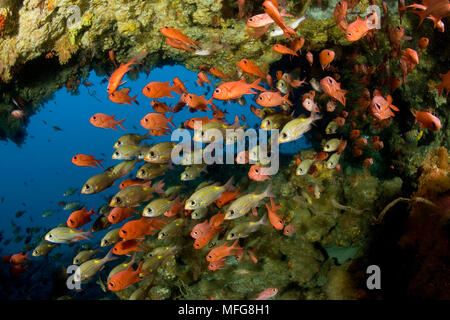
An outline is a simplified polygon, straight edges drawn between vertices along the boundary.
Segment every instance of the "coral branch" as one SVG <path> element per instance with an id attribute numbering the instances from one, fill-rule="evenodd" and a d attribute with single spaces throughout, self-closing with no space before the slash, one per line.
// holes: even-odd
<path id="1" fill-rule="evenodd" d="M 399 202 L 402 201 L 410 203 L 413 202 L 421 202 L 426 204 L 432 206 L 436 207 L 436 205 L 432 202 L 424 198 L 420 197 L 407 198 L 399 197 L 388 204 L 382 211 L 378 217 L 374 222 L 378 224 L 381 223 L 385 214 L 386 214 L 388 210 L 394 206 Z"/>

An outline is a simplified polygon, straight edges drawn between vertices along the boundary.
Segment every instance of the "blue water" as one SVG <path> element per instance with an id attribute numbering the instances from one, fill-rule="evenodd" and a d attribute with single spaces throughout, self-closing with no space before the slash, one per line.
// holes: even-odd
<path id="1" fill-rule="evenodd" d="M 11 220 L 22 227 L 21 235 L 25 235 L 25 228 L 41 226 L 48 230 L 67 220 L 71 212 L 62 210 L 58 202 L 80 201 L 89 209 L 94 208 L 98 210 L 105 201 L 106 196 L 114 195 L 119 189 L 120 180 L 114 186 L 99 194 L 93 195 L 82 195 L 78 192 L 70 197 L 63 197 L 64 190 L 72 187 L 81 188 L 87 179 L 103 171 L 99 168 L 74 166 L 71 161 L 72 156 L 80 153 L 94 155 L 96 159 L 104 159 L 102 165 L 107 168 L 120 162 L 111 158 L 114 142 L 125 133 L 145 134 L 147 130 L 140 126 L 139 122 L 148 113 L 153 111 L 149 99 L 142 94 L 141 90 L 149 81 L 170 81 L 176 76 L 183 80 L 189 92 L 199 95 L 206 94 L 207 99 L 211 97 L 214 87 L 210 87 L 209 93 L 206 93 L 207 84 L 202 88 L 195 83 L 196 73 L 179 66 L 165 66 L 151 71 L 148 77 L 142 72 L 137 80 L 131 80 L 126 76 L 127 83 L 122 86 L 131 88 L 130 96 L 138 95 L 139 105 L 116 104 L 109 100 L 106 92 L 107 82 L 101 83 L 103 79 L 92 72 L 87 80 L 94 85 L 88 88 L 82 85 L 79 89 L 80 95 L 72 95 L 64 88 L 55 92 L 54 99 L 44 104 L 40 111 L 29 119 L 28 134 L 23 145 L 19 147 L 11 142 L 0 142 L 1 153 L 0 162 L 2 170 L 2 179 L 0 197 L 4 197 L 4 203 L 0 204 L 0 228 L 3 232 L 3 239 L 13 239 Z M 227 110 L 226 120 L 232 123 L 236 114 L 245 116 L 247 125 L 250 129 L 261 122 L 251 111 L 249 107 L 255 97 L 247 95 L 245 106 L 230 102 L 213 101 L 219 108 Z M 128 131 L 96 128 L 89 123 L 89 118 L 96 113 L 103 113 L 116 116 L 116 120 L 127 119 L 123 124 Z M 212 111 L 191 113 L 186 108 L 182 111 L 174 114 L 173 122 L 177 125 L 189 118 L 207 116 L 212 118 Z M 297 152 L 299 148 L 309 147 L 307 141 L 303 138 L 298 141 L 282 146 L 281 152 Z M 18 243 L 11 242 L 7 247 L 2 242 L 0 254 L 12 254 L 22 250 L 23 240 Z M 71 257 L 75 256 L 66 244 L 62 244 L 50 253 L 65 252 Z M 174 98 L 157 99 L 173 106 L 178 102 L 180 96 L 174 93 Z M 171 141 L 169 136 L 154 137 L 148 142 L 152 144 L 163 141 Z M 96 233 L 92 243 L 96 246 L 108 230 Z M 44 219 L 41 214 L 46 210 L 53 210 L 57 213 Z M 25 214 L 18 219 L 13 216 L 19 210 L 26 210 Z M 59 127 L 63 131 L 54 131 L 53 126 Z M 89 229 L 93 222 L 83 227 Z M 144 163 L 138 164 L 137 169 Z M 32 259 L 45 259 L 40 257 Z M 90 94 L 95 93 L 95 97 Z"/>

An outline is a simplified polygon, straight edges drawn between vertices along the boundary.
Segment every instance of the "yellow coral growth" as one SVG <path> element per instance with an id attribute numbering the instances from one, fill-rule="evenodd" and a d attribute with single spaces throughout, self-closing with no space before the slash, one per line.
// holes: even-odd
<path id="1" fill-rule="evenodd" d="M 72 44 L 70 34 L 65 34 L 59 39 L 55 42 L 54 50 L 57 54 L 59 59 L 60 64 L 64 64 L 68 62 L 72 55 L 78 50 L 78 46 L 76 44 Z"/>
<path id="2" fill-rule="evenodd" d="M 441 193 L 448 191 L 450 189 L 449 156 L 446 148 L 440 147 L 435 150 L 432 150 L 426 157 L 423 162 L 422 167 L 423 171 L 419 179 L 419 186 L 415 196 L 423 197 L 431 200 Z"/>

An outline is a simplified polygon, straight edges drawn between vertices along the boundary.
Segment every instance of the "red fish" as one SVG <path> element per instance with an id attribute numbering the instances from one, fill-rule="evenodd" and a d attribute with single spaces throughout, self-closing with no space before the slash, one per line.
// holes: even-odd
<path id="1" fill-rule="evenodd" d="M 161 229 L 166 222 L 167 221 L 157 218 L 148 218 L 142 217 L 141 219 L 135 220 L 130 221 L 123 225 L 119 232 L 119 236 L 125 240 L 138 239 L 145 238 L 146 235 L 154 235 L 156 231 Z"/>
<path id="2" fill-rule="evenodd" d="M 348 25 L 346 16 L 347 14 L 348 7 L 348 3 L 345 1 L 340 1 L 336 4 L 333 15 L 336 23 L 341 30 L 341 31 L 346 32 L 347 27 Z"/>
<path id="3" fill-rule="evenodd" d="M 273 107 L 280 106 L 286 104 L 291 105 L 292 107 L 292 102 L 290 102 L 289 98 L 288 100 L 289 94 L 282 96 L 280 92 L 276 91 L 277 92 L 268 91 L 264 92 L 263 92 L 257 97 L 256 102 L 259 105 L 265 107 Z"/>
<path id="4" fill-rule="evenodd" d="M 259 86 L 260 79 L 258 79 L 254 82 L 250 84 L 246 83 L 245 79 L 238 81 L 233 81 L 224 83 L 214 90 L 213 97 L 219 100 L 225 100 L 236 99 L 246 94 L 257 94 L 253 91 L 250 89 L 257 89 L 255 90 L 265 91 L 264 87 Z"/>
<path id="5" fill-rule="evenodd" d="M 320 81 L 320 84 L 325 93 L 326 94 L 331 97 L 337 100 L 343 105 L 345 106 L 346 102 L 346 98 L 345 95 L 347 91 L 340 88 L 340 83 L 339 83 L 333 78 L 329 76 L 327 76 Z"/>
<path id="6" fill-rule="evenodd" d="M 234 191 L 227 191 L 223 192 L 221 196 L 215 202 L 218 207 L 222 207 L 234 200 L 242 194 L 239 191 L 239 187 Z"/>
<path id="7" fill-rule="evenodd" d="M 274 44 L 276 45 L 273 45 L 272 49 L 276 52 L 284 55 L 285 54 L 296 56 L 298 56 L 298 54 L 293 50 L 283 45 L 279 44 Z"/>
<path id="8" fill-rule="evenodd" d="M 177 77 L 176 76 L 173 80 L 173 84 L 174 84 L 173 88 L 175 91 L 176 92 L 181 95 L 181 92 L 187 93 L 187 90 L 185 86 L 184 87 L 184 82 L 183 82 Z"/>
<path id="9" fill-rule="evenodd" d="M 197 75 L 198 78 L 197 81 L 198 84 L 203 87 L 203 83 L 207 83 L 211 85 L 212 85 L 212 83 L 210 79 L 208 77 L 204 72 L 199 72 Z"/>
<path id="10" fill-rule="evenodd" d="M 113 224 L 116 224 L 121 222 L 127 219 L 128 218 L 133 216 L 132 212 L 139 214 L 138 213 L 135 209 L 131 208 L 124 208 L 114 207 L 110 212 L 108 216 L 108 221 Z"/>
<path id="11" fill-rule="evenodd" d="M 208 268 L 209 270 L 214 272 L 225 267 L 226 265 L 226 259 L 224 258 L 217 261 L 214 261 L 209 263 Z"/>
<path id="12" fill-rule="evenodd" d="M 291 28 L 287 26 L 286 25 L 282 16 L 277 8 L 273 3 L 273 2 L 267 0 L 265 1 L 264 1 L 262 5 L 264 9 L 264 10 L 272 19 L 282 30 L 283 31 L 283 35 L 291 39 L 291 35 L 295 36 L 297 35 L 294 29 Z"/>
<path id="13" fill-rule="evenodd" d="M 440 84 L 435 86 L 435 89 L 438 89 L 439 96 L 441 95 L 443 90 L 445 89 L 447 96 L 450 91 L 450 70 L 445 74 L 439 74 L 440 79 L 441 77 L 442 83 Z"/>
<path id="14" fill-rule="evenodd" d="M 335 54 L 335 52 L 331 50 L 325 49 L 326 50 L 322 50 L 319 55 L 319 60 L 323 70 L 327 69 L 330 65 L 330 63 L 334 60 Z"/>
<path id="15" fill-rule="evenodd" d="M 292 41 L 291 48 L 294 52 L 298 52 L 299 50 L 301 53 L 302 46 L 303 48 L 305 42 L 305 38 L 301 37 L 300 37 L 298 38 L 297 38 Z"/>
<path id="16" fill-rule="evenodd" d="M 392 104 L 392 98 L 389 94 L 387 97 L 387 100 L 381 96 L 381 95 L 377 90 L 374 92 L 374 96 L 371 101 L 369 108 L 370 113 L 375 117 L 380 120 L 383 120 L 395 116 L 392 110 L 399 111 L 397 107 Z"/>
<path id="17" fill-rule="evenodd" d="M 252 165 L 249 170 L 248 174 L 249 178 L 255 181 L 264 181 L 268 179 L 271 179 L 270 175 L 268 175 L 266 174 L 267 170 L 266 168 L 256 165 Z"/>
<path id="18" fill-rule="evenodd" d="M 120 189 L 122 189 L 132 185 L 136 185 L 148 183 L 148 180 L 134 179 L 127 179 L 123 181 L 122 181 L 120 185 L 119 186 Z"/>
<path id="19" fill-rule="evenodd" d="M 101 128 L 107 129 L 110 128 L 116 130 L 117 130 L 116 125 L 120 126 L 120 127 L 126 131 L 126 130 L 122 125 L 122 123 L 126 120 L 124 119 L 117 121 L 115 119 L 115 115 L 108 115 L 101 113 L 97 113 L 90 118 L 90 123 L 96 127 Z"/>
<path id="20" fill-rule="evenodd" d="M 171 81 L 165 82 L 154 81 L 149 83 L 143 88 L 142 92 L 146 97 L 156 99 L 164 97 L 174 97 L 171 93 L 171 91 L 177 92 L 179 89 L 177 85 L 169 86 L 170 82 Z"/>
<path id="21" fill-rule="evenodd" d="M 210 240 L 222 229 L 220 227 L 224 220 L 225 214 L 219 213 L 209 219 L 209 222 L 206 220 L 202 223 L 195 225 L 190 234 L 195 240 L 194 245 L 194 249 L 200 249 L 207 245 Z"/>
<path id="22" fill-rule="evenodd" d="M 256 299 L 254 300 L 266 300 L 271 298 L 277 294 L 278 293 L 278 289 L 276 288 L 270 288 L 266 289 L 260 293 L 258 295 Z"/>
<path id="23" fill-rule="evenodd" d="M 366 35 L 369 31 L 375 29 L 379 18 L 377 14 L 374 12 L 369 15 L 363 20 L 358 16 L 356 20 L 348 25 L 346 32 L 346 36 L 347 40 L 352 42 L 360 39 Z"/>
<path id="24" fill-rule="evenodd" d="M 67 226 L 70 228 L 78 228 L 82 226 L 91 221 L 90 216 L 93 215 L 98 215 L 92 209 L 88 212 L 85 206 L 83 209 L 72 212 L 67 221 Z"/>
<path id="25" fill-rule="evenodd" d="M 125 74 L 130 70 L 131 70 L 131 65 L 135 64 L 137 58 L 133 58 L 129 63 L 125 64 L 122 63 L 113 73 L 110 78 L 109 81 L 107 89 L 108 94 L 110 94 L 114 92 L 122 83 L 123 85 L 122 79 Z"/>
<path id="26" fill-rule="evenodd" d="M 270 16 L 270 15 L 266 13 L 262 13 L 251 17 L 248 19 L 246 24 L 248 27 L 255 28 L 267 27 L 271 24 L 275 22 L 274 21 Z M 281 11 L 280 14 L 283 17 L 292 17 L 292 15 L 291 14 L 287 14 L 285 11 Z"/>
<path id="27" fill-rule="evenodd" d="M 200 42 L 191 40 L 191 39 L 178 30 L 170 27 L 165 26 L 160 29 L 161 33 L 165 36 L 169 38 L 177 40 L 187 44 L 193 47 L 200 49 L 201 48 L 197 45 Z"/>
<path id="28" fill-rule="evenodd" d="M 72 163 L 78 166 L 85 167 L 89 166 L 96 167 L 96 165 L 103 169 L 101 163 L 103 160 L 104 159 L 96 160 L 95 157 L 92 155 L 78 154 L 72 157 Z"/>
<path id="29" fill-rule="evenodd" d="M 426 128 L 432 131 L 436 131 L 440 129 L 441 125 L 441 123 L 440 119 L 433 115 L 431 112 L 427 111 L 419 111 L 415 110 L 415 111 L 411 110 L 412 113 L 415 118 L 415 123 L 419 122 L 421 128 Z"/>
<path id="30" fill-rule="evenodd" d="M 221 79 L 228 78 L 229 78 L 229 76 L 223 73 L 220 69 L 212 67 L 210 68 L 209 69 L 209 73 L 210 73 L 216 77 Z"/>
<path id="31" fill-rule="evenodd" d="M 257 65 L 253 62 L 247 59 L 243 59 L 239 61 L 238 66 L 240 68 L 247 73 L 251 74 L 263 79 L 266 77 L 265 75 Z"/>
<path id="32" fill-rule="evenodd" d="M 159 113 L 163 113 L 170 112 L 170 106 L 169 106 L 166 104 L 165 103 L 154 100 L 150 102 L 151 106 L 152 106 L 154 111 Z"/>
<path id="33" fill-rule="evenodd" d="M 282 207 L 280 206 L 275 206 L 275 204 L 272 197 L 270 200 L 271 206 L 268 205 L 268 203 L 266 203 L 266 207 L 268 211 L 268 214 L 269 220 L 273 227 L 277 230 L 283 230 L 284 226 L 284 221 L 277 215 L 276 211 Z"/>
<path id="34" fill-rule="evenodd" d="M 285 226 L 283 231 L 283 235 L 288 236 L 292 236 L 296 231 L 296 226 L 295 228 L 294 224 L 291 223 Z"/>
<path id="35" fill-rule="evenodd" d="M 231 252 L 234 250 L 239 250 L 243 249 L 238 244 L 239 239 L 236 239 L 236 240 L 232 245 L 228 247 L 226 243 L 223 245 L 219 247 L 215 248 L 210 251 L 206 257 L 206 260 L 209 262 L 217 261 L 227 257 L 228 256 L 236 254 Z"/>
<path id="36" fill-rule="evenodd" d="M 135 241 L 137 240 L 131 239 L 133 240 L 126 240 L 120 241 L 115 244 L 113 248 L 113 253 L 117 255 L 129 255 L 133 252 L 138 251 L 143 251 L 142 247 L 143 243 L 143 240 L 139 242 Z"/>
<path id="37" fill-rule="evenodd" d="M 141 270 L 142 268 L 143 262 L 142 260 L 137 269 L 133 272 L 132 264 L 125 270 L 118 272 L 112 276 L 108 282 L 108 289 L 114 292 L 123 290 L 136 283 L 142 280 L 142 276 L 145 274 L 149 274 L 150 272 Z"/>
<path id="38" fill-rule="evenodd" d="M 182 50 L 194 53 L 196 52 L 196 50 L 190 47 L 181 41 L 175 39 L 167 38 L 166 39 L 166 44 L 176 49 Z"/>
<path id="39" fill-rule="evenodd" d="M 195 117 L 185 121 L 184 125 L 186 128 L 194 130 L 194 126 L 195 122 L 200 122 L 202 126 L 208 123 L 213 122 L 220 122 L 215 119 L 210 119 L 206 116 L 202 118 L 196 117 Z"/>
<path id="40" fill-rule="evenodd" d="M 136 94 L 133 98 L 129 96 L 130 88 L 122 88 L 124 89 L 117 90 L 111 93 L 108 98 L 113 102 L 120 104 L 124 104 L 124 103 L 132 105 L 131 101 L 135 102 L 138 106 L 139 104 L 139 103 L 136 99 L 137 95 Z"/>
<path id="41" fill-rule="evenodd" d="M 192 93 L 187 93 L 189 94 L 183 94 L 183 101 L 188 105 L 190 109 L 193 109 L 199 111 L 204 111 L 209 110 L 208 106 L 206 105 L 212 105 L 212 103 L 213 97 L 212 97 L 208 100 L 205 99 L 205 95 L 199 96 L 196 95 Z"/>
<path id="42" fill-rule="evenodd" d="M 157 113 L 149 113 L 143 118 L 142 118 L 140 122 L 141 126 L 148 130 L 157 129 L 170 129 L 169 125 L 168 127 L 168 123 L 169 123 L 175 127 L 175 126 L 172 121 L 173 117 L 173 114 L 171 117 L 167 118 L 163 114 Z"/>
<path id="43" fill-rule="evenodd" d="M 9 262 L 16 265 L 18 264 L 22 264 L 27 262 L 27 258 L 28 260 L 32 259 L 28 257 L 29 252 L 28 252 L 25 254 L 24 255 L 21 251 L 20 253 L 14 254 L 10 257 Z"/>

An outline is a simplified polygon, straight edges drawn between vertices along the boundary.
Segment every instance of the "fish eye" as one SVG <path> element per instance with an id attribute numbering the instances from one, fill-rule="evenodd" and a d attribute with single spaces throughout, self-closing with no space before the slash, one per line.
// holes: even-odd
<path id="1" fill-rule="evenodd" d="M 77 156 L 74 156 L 73 159 L 76 160 L 77 158 Z"/>
<path id="2" fill-rule="evenodd" d="M 116 199 L 115 197 L 116 203 L 120 204 L 122 201 L 120 197 L 116 197 Z"/>
<path id="3" fill-rule="evenodd" d="M 141 175 L 141 176 L 145 174 L 145 171 L 143 169 L 139 171 L 139 175 Z"/>
<path id="4" fill-rule="evenodd" d="M 114 154 L 114 155 L 119 156 L 119 152 L 116 151 Z"/>
<path id="5" fill-rule="evenodd" d="M 195 246 L 197 247 L 201 246 L 197 243 L 195 243 Z"/>
<path id="6" fill-rule="evenodd" d="M 257 173 L 260 171 L 257 169 L 254 170 L 256 174 Z"/>
<path id="7" fill-rule="evenodd" d="M 125 230 L 121 230 L 122 233 L 126 235 L 127 233 L 127 231 Z"/>
<path id="8" fill-rule="evenodd" d="M 352 33 L 347 33 L 347 36 L 350 36 L 348 37 L 352 36 Z"/>
<path id="9" fill-rule="evenodd" d="M 247 60 L 245 59 L 243 59 L 243 63 L 246 64 L 247 62 Z"/>
<path id="10" fill-rule="evenodd" d="M 115 285 L 114 282 L 109 282 L 108 285 L 112 287 L 116 286 Z"/>
<path id="11" fill-rule="evenodd" d="M 113 251 L 116 252 L 117 252 L 118 249 L 117 248 L 113 248 Z"/>
<path id="12" fill-rule="evenodd" d="M 234 238 L 235 234 L 233 233 L 231 233 L 230 236 Z"/>
<path id="13" fill-rule="evenodd" d="M 54 236 L 51 234 L 49 234 L 48 237 L 51 238 Z"/>
<path id="14" fill-rule="evenodd" d="M 331 85 L 333 82 L 331 78 L 328 79 L 328 80 Z"/>
<path id="15" fill-rule="evenodd" d="M 287 138 L 287 134 L 286 133 L 282 133 L 282 135 L 281 135 L 283 139 Z"/>
<path id="16" fill-rule="evenodd" d="M 198 235 L 198 232 L 196 231 L 193 232 L 194 235 Z"/>
<path id="17" fill-rule="evenodd" d="M 117 145 L 121 145 L 121 141 L 117 141 Z"/>
<path id="18" fill-rule="evenodd" d="M 252 22 L 255 20 L 252 18 L 250 18 L 249 21 Z"/>
<path id="19" fill-rule="evenodd" d="M 154 151 L 152 151 L 148 154 L 152 157 L 156 156 L 155 155 Z"/>
<path id="20" fill-rule="evenodd" d="M 75 264 L 78 264 L 79 262 L 79 260 L 75 260 Z"/>
<path id="21" fill-rule="evenodd" d="M 380 109 L 381 111 L 381 106 L 377 103 L 375 104 L 379 111 Z"/>
<path id="22" fill-rule="evenodd" d="M 74 223 L 72 219 L 69 219 L 69 221 L 72 225 Z"/>
<path id="23" fill-rule="evenodd" d="M 192 95 L 189 95 L 188 98 L 191 99 L 192 99 Z"/>
<path id="24" fill-rule="evenodd" d="M 234 215 L 236 213 L 234 212 L 236 211 L 233 210 L 229 211 L 230 216 L 231 215 Z"/>
<path id="25" fill-rule="evenodd" d="M 211 259 L 214 257 L 211 255 L 209 255 L 208 258 Z"/>
<path id="26" fill-rule="evenodd" d="M 217 88 L 214 92 L 218 94 L 219 92 L 220 94 L 220 90 L 218 89 Z"/>
<path id="27" fill-rule="evenodd" d="M 147 208 L 146 212 L 149 214 L 151 214 L 153 210 L 151 208 Z"/>
<path id="28" fill-rule="evenodd" d="M 261 96 L 258 97 L 259 100 L 263 100 L 263 97 Z"/>
<path id="29" fill-rule="evenodd" d="M 161 235 L 161 237 L 165 237 L 166 235 L 167 234 L 163 232 L 159 235 Z"/>
<path id="30" fill-rule="evenodd" d="M 96 120 L 96 118 L 97 117 L 93 116 L 93 119 Z"/>
<path id="31" fill-rule="evenodd" d="M 145 122 L 148 122 L 148 119 L 146 118 L 144 118 Z"/>
<path id="32" fill-rule="evenodd" d="M 398 28 L 396 29 L 401 30 L 401 27 L 399 26 L 396 27 Z"/>
<path id="33" fill-rule="evenodd" d="M 144 87 L 148 90 L 146 91 L 150 91 L 150 88 L 148 87 Z"/>
<path id="34" fill-rule="evenodd" d="M 275 288 L 271 290 L 275 293 L 276 291 L 277 293 L 277 289 Z"/>
<path id="35" fill-rule="evenodd" d="M 190 200 L 190 205 L 193 206 L 197 203 L 193 200 L 191 202 Z"/>

